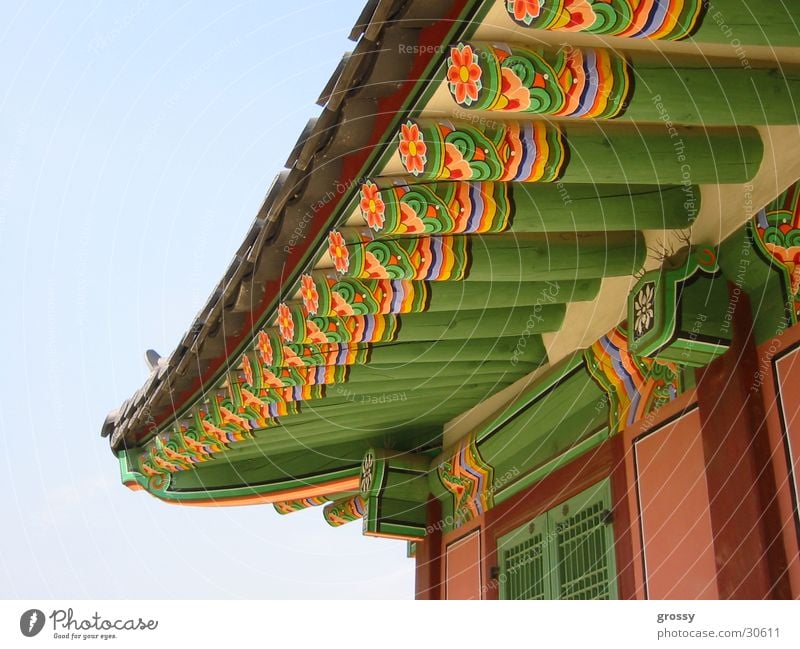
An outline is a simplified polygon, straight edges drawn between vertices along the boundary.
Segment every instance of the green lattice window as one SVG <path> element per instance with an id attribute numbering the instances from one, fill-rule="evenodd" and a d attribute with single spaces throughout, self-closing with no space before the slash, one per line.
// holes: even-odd
<path id="1" fill-rule="evenodd" d="M 617 595 L 613 532 L 610 513 L 611 509 L 610 487 L 607 480 L 544 513 L 498 540 L 498 555 L 500 559 L 500 599 L 615 599 Z"/>

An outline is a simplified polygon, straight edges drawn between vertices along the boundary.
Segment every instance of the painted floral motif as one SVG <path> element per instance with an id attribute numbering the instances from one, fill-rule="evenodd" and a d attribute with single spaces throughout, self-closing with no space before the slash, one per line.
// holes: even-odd
<path id="1" fill-rule="evenodd" d="M 347 523 L 363 518 L 366 511 L 366 504 L 361 494 L 357 495 L 328 504 L 323 511 L 324 518 L 328 524 L 334 527 L 338 527 Z"/>
<path id="2" fill-rule="evenodd" d="M 278 325 L 281 336 L 285 341 L 290 342 L 294 336 L 294 325 L 292 315 L 289 308 L 286 304 L 281 303 L 278 308 Z"/>
<path id="3" fill-rule="evenodd" d="M 366 250 L 364 253 L 364 267 L 363 274 L 366 279 L 390 279 L 391 277 L 387 269 L 384 265 L 373 252 Z"/>
<path id="4" fill-rule="evenodd" d="M 410 121 L 402 125 L 399 136 L 399 151 L 402 163 L 406 170 L 413 175 L 420 175 L 424 170 L 425 165 L 427 161 L 427 147 L 424 141 L 418 125 Z"/>
<path id="5" fill-rule="evenodd" d="M 478 100 L 478 94 L 482 87 L 481 76 L 481 69 L 478 63 L 478 56 L 469 45 L 460 44 L 451 48 L 448 66 L 447 77 L 450 89 L 458 104 L 469 105 Z"/>
<path id="6" fill-rule="evenodd" d="M 305 343 L 315 345 L 323 345 L 328 343 L 329 341 L 326 335 L 314 321 L 310 320 L 305 320 L 305 336 L 302 342 Z"/>
<path id="7" fill-rule="evenodd" d="M 465 159 L 461 151 L 452 142 L 446 142 L 444 146 L 444 168 L 448 174 L 445 179 L 455 181 L 469 179 L 473 175 L 472 170 L 469 164 Z"/>
<path id="8" fill-rule="evenodd" d="M 796 183 L 753 218 L 753 230 L 757 247 L 763 252 L 767 260 L 783 273 L 786 293 L 785 298 L 791 306 L 792 321 L 800 320 L 800 186 Z"/>
<path id="9" fill-rule="evenodd" d="M 542 8 L 543 0 L 507 0 L 507 11 L 512 14 L 515 20 L 530 25 L 532 21 L 540 15 Z"/>
<path id="10" fill-rule="evenodd" d="M 283 364 L 288 367 L 304 367 L 306 364 L 300 356 L 289 346 L 283 344 L 282 348 L 283 360 Z"/>
<path id="11" fill-rule="evenodd" d="M 500 108 L 501 110 L 512 111 L 526 111 L 530 106 L 530 91 L 524 86 L 521 78 L 510 68 L 502 68 L 501 73 L 501 95 L 505 102 Z"/>
<path id="12" fill-rule="evenodd" d="M 273 365 L 273 351 L 271 343 L 267 334 L 263 331 L 259 331 L 257 338 L 257 350 L 261 360 L 264 365 L 269 366 Z"/>
<path id="13" fill-rule="evenodd" d="M 531 26 L 535 20 L 540 18 L 546 22 L 537 21 L 536 27 L 548 29 L 571 31 L 591 30 L 598 18 L 589 0 L 562 0 L 560 7 L 551 9 L 548 20 L 543 13 L 545 0 L 507 0 L 506 5 L 507 12 L 512 16 L 515 21 L 526 26 Z M 608 0 L 599 0 L 604 5 Z M 606 22 L 615 22 L 607 19 Z"/>
<path id="14" fill-rule="evenodd" d="M 340 232 L 334 230 L 329 233 L 329 253 L 332 259 L 335 269 L 340 273 L 346 273 L 349 267 L 349 253 L 344 238 Z"/>
<path id="15" fill-rule="evenodd" d="M 619 116 L 623 111 L 632 88 L 628 63 L 624 56 L 603 49 L 573 48 L 557 51 L 533 49 L 507 45 L 468 43 L 476 54 L 485 85 L 477 100 L 467 107 L 473 110 L 519 112 L 570 117 L 610 119 Z M 423 128 L 423 133 L 429 145 L 429 159 L 436 159 L 434 143 Z M 456 98 L 451 84 L 450 93 Z"/>
<path id="16" fill-rule="evenodd" d="M 445 182 L 434 184 L 397 185 L 380 191 L 386 207 L 384 226 L 381 231 L 387 234 L 431 234 L 499 232 L 505 229 L 510 211 L 508 184 L 487 182 Z"/>
<path id="17" fill-rule="evenodd" d="M 246 354 L 242 356 L 241 368 L 243 372 L 245 380 L 248 385 L 253 385 L 254 378 L 253 373 L 253 369 L 249 358 Z"/>
<path id="18" fill-rule="evenodd" d="M 636 336 L 640 337 L 645 333 L 651 329 L 654 318 L 654 306 L 655 292 L 653 283 L 646 283 L 634 298 L 634 328 Z"/>
<path id="19" fill-rule="evenodd" d="M 361 191 L 360 209 L 369 227 L 377 231 L 381 229 L 384 223 L 385 205 L 380 195 L 376 184 L 369 181 L 362 186 Z"/>
<path id="20" fill-rule="evenodd" d="M 347 276 L 363 280 L 420 280 L 439 281 L 449 279 L 462 279 L 466 271 L 467 257 L 467 241 L 465 237 L 442 236 L 400 237 L 394 239 L 372 240 L 363 240 L 352 244 L 350 265 Z"/>
<path id="21" fill-rule="evenodd" d="M 531 28 L 564 31 L 586 31 L 592 33 L 634 38 L 677 40 L 687 37 L 704 17 L 704 6 L 709 4 L 703 0 L 549 0 L 507 0 L 504 4 L 507 14 L 518 24 Z"/>
<path id="22" fill-rule="evenodd" d="M 493 180 L 531 182 L 553 182 L 560 176 L 567 161 L 565 146 L 566 141 L 560 128 L 542 121 L 510 122 L 496 122 L 479 129 L 466 122 L 455 122 L 447 120 L 425 120 L 415 124 L 428 143 L 429 156 L 425 168 L 414 173 L 428 180 L 463 180 L 482 181 Z"/>
<path id="23" fill-rule="evenodd" d="M 399 225 L 402 229 L 401 234 L 420 234 L 426 232 L 425 224 L 412 207 L 406 203 L 399 203 Z"/>
<path id="24" fill-rule="evenodd" d="M 348 316 L 355 315 L 353 308 L 344 298 L 341 294 L 335 291 L 331 291 L 331 311 L 337 316 Z"/>
<path id="25" fill-rule="evenodd" d="M 594 25 L 597 20 L 597 15 L 592 6 L 588 0 L 568 0 L 565 4 L 565 14 L 557 24 L 558 28 L 567 31 L 580 31 L 588 29 Z"/>
<path id="26" fill-rule="evenodd" d="M 309 274 L 304 274 L 301 278 L 301 296 L 305 309 L 310 315 L 314 315 L 318 312 L 319 304 L 319 295 L 312 276 Z"/>

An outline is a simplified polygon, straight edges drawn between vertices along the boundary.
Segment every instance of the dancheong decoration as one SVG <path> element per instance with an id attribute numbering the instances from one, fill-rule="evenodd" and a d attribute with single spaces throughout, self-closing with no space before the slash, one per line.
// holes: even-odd
<path id="1" fill-rule="evenodd" d="M 429 297 L 428 285 L 424 282 L 405 280 L 361 280 L 349 277 L 333 277 L 325 272 L 316 271 L 312 274 L 306 274 L 301 278 L 303 285 L 310 285 L 311 289 L 302 293 L 304 309 L 309 316 L 341 317 L 359 315 L 393 314 L 412 313 L 424 310 Z"/>
<path id="2" fill-rule="evenodd" d="M 677 397 L 682 389 L 678 364 L 658 361 L 631 353 L 628 344 L 628 333 L 624 327 L 617 327 L 590 346 L 584 353 L 587 369 L 607 396 L 609 409 L 609 427 L 611 432 L 618 432 Z"/>
<path id="3" fill-rule="evenodd" d="M 757 248 L 768 261 L 780 271 L 785 293 L 785 300 L 791 307 L 790 312 L 793 324 L 797 323 L 800 316 L 800 191 L 796 183 L 766 207 L 757 213 L 753 220 L 752 229 Z"/>
<path id="4" fill-rule="evenodd" d="M 344 233 L 333 230 L 329 236 L 329 252 L 337 271 L 341 274 L 359 279 L 397 279 L 434 281 L 463 279 L 467 267 L 468 239 L 462 236 L 427 236 L 371 240 L 358 231 Z"/>
<path id="5" fill-rule="evenodd" d="M 394 339 L 399 324 L 394 314 L 354 315 L 347 317 L 306 316 L 304 304 L 290 304 L 282 303 L 279 309 L 290 326 L 281 333 L 286 343 L 324 345 L 339 343 L 357 343 L 386 342 Z"/>
<path id="6" fill-rule="evenodd" d="M 326 505 L 323 511 L 323 516 L 326 522 L 333 527 L 337 527 L 363 518 L 366 511 L 366 504 L 363 497 L 359 494 L 350 497 L 341 499 Z"/>
<path id="7" fill-rule="evenodd" d="M 491 508 L 494 504 L 493 491 L 493 468 L 483 460 L 477 448 L 475 434 L 464 437 L 454 448 L 451 455 L 437 466 L 437 470 L 439 478 L 444 487 L 453 494 L 453 519 L 456 527 L 473 519 Z"/>
<path id="8" fill-rule="evenodd" d="M 517 47 L 473 43 L 459 45 L 451 49 L 447 77 L 450 93 L 459 105 L 476 110 L 519 112 L 566 117 L 609 119 L 621 115 L 632 86 L 627 60 L 609 50 L 593 49 L 563 48 L 556 51 L 538 51 Z"/>
<path id="9" fill-rule="evenodd" d="M 383 235 L 399 235 L 485 233 L 500 232 L 507 229 L 511 210 L 508 185 L 504 183 L 486 182 L 450 182 L 442 183 L 409 185 L 405 184 L 378 191 L 373 183 L 362 185 L 360 206 L 362 215 L 367 223 L 377 232 Z M 381 218 L 373 218 L 375 213 Z"/>
<path id="10" fill-rule="evenodd" d="M 725 317 L 728 307 L 728 295 L 727 282 L 718 266 L 717 253 L 714 248 L 702 247 L 691 249 L 687 247 L 665 261 L 661 268 L 645 273 L 638 281 L 628 297 L 629 346 L 632 353 L 685 366 L 702 367 L 727 350 L 730 344 L 731 334 Z"/>
<path id="11" fill-rule="evenodd" d="M 519 24 L 530 28 L 576 32 L 584 31 L 609 36 L 671 40 L 679 40 L 691 34 L 698 26 L 703 17 L 704 9 L 703 0 L 505 0 L 505 7 L 510 17 Z"/>
<path id="12" fill-rule="evenodd" d="M 418 122 L 409 121 L 401 127 L 398 137 L 398 149 L 401 161 L 407 172 L 421 179 L 454 181 L 461 180 L 485 181 L 492 180 L 530 182 L 551 182 L 558 179 L 566 162 L 566 142 L 559 128 L 542 122 L 507 122 L 491 124 L 479 129 L 467 123 L 459 122 L 423 120 Z"/>
<path id="13" fill-rule="evenodd" d="M 330 502 L 330 498 L 326 496 L 314 496 L 310 497 L 272 503 L 274 508 L 278 513 L 283 515 L 306 509 L 312 507 L 320 506 Z"/>
<path id="14" fill-rule="evenodd" d="M 372 448 L 365 453 L 362 461 L 360 481 L 360 500 L 345 507 L 345 518 L 354 515 L 359 511 L 363 513 L 363 530 L 365 535 L 404 539 L 417 539 L 425 536 L 426 526 L 426 506 L 429 495 L 428 479 L 429 457 L 382 449 Z"/>
<path id="15" fill-rule="evenodd" d="M 327 365 L 349 365 L 365 361 L 365 348 L 350 344 L 334 343 L 316 345 L 310 344 L 301 345 L 284 343 L 278 330 L 273 329 L 261 330 L 257 335 L 250 363 L 253 369 L 259 364 L 268 367 L 297 367 Z M 244 372 L 245 361 L 243 357 L 241 366 Z"/>

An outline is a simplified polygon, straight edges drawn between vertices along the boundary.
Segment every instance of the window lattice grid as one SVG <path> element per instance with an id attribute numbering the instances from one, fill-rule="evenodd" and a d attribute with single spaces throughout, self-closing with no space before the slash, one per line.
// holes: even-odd
<path id="1" fill-rule="evenodd" d="M 602 502 L 598 501 L 569 518 L 557 524 L 556 555 L 558 557 L 559 599 L 571 599 L 590 600 L 610 598 L 609 584 L 611 577 L 609 573 L 607 535 L 603 520 L 604 507 Z"/>
<path id="2" fill-rule="evenodd" d="M 507 550 L 505 556 L 505 565 L 506 591 L 508 599 L 525 600 L 540 600 L 545 599 L 546 595 L 544 587 L 544 573 L 543 536 L 538 534 L 515 545 Z"/>

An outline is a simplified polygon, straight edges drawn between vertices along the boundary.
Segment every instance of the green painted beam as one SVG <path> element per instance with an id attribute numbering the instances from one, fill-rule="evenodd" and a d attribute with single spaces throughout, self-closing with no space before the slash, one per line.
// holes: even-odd
<path id="1" fill-rule="evenodd" d="M 737 60 L 723 67 L 716 63 L 711 67 L 703 60 L 689 65 L 678 63 L 671 67 L 633 57 L 633 64 L 637 89 L 621 119 L 639 122 L 668 121 L 674 124 L 713 125 L 783 125 L 796 124 L 798 120 L 797 107 L 800 103 L 800 71 L 796 68 L 744 68 Z"/>
<path id="2" fill-rule="evenodd" d="M 800 38 L 796 9 L 796 5 L 785 0 L 770 1 L 754 3 L 750 0 L 708 0 L 708 10 L 695 34 L 690 39 L 700 43 L 720 43 L 729 45 L 734 53 L 744 66 L 748 64 L 748 53 L 744 45 L 767 45 L 773 47 L 800 47 Z"/>
<path id="3" fill-rule="evenodd" d="M 627 57 L 606 48 L 579 48 L 539 49 L 513 43 L 496 44 L 472 42 L 451 48 L 450 64 L 471 54 L 480 71 L 480 87 L 471 88 L 471 96 L 467 94 L 463 83 L 447 83 L 454 102 L 469 110 L 487 110 L 508 115 L 537 115 L 576 118 L 612 119 L 642 123 L 668 120 L 674 124 L 705 126 L 762 125 L 786 125 L 797 123 L 796 107 L 800 98 L 800 72 L 797 68 L 745 67 L 738 61 L 711 61 L 696 57 L 665 57 L 660 55 L 634 53 Z"/>
<path id="4" fill-rule="evenodd" d="M 515 339 L 510 337 L 502 338 L 484 338 L 476 337 L 469 340 L 442 340 L 411 343 L 404 342 L 390 343 L 377 343 L 371 346 L 369 362 L 379 364 L 404 364 L 412 362 L 416 364 L 447 363 L 457 358 L 461 361 L 478 362 L 495 360 L 506 361 L 516 358 L 518 362 L 537 365 L 547 360 L 547 354 L 540 335 L 533 334 Z"/>
<path id="5" fill-rule="evenodd" d="M 536 15 L 523 10 L 521 16 L 515 13 L 525 6 L 515 2 L 503 2 L 511 20 L 524 27 L 537 30 L 543 29 L 561 32 L 566 40 L 571 32 L 586 32 L 599 35 L 633 39 L 676 40 L 688 39 L 698 43 L 721 43 L 731 46 L 731 53 L 747 65 L 748 55 L 745 45 L 800 46 L 795 6 L 785 0 L 767 1 L 755 3 L 750 0 L 661 0 L 643 5 L 637 0 L 585 0 L 578 11 L 571 12 L 568 3 L 554 3 L 541 7 L 537 4 L 529 5 L 537 9 Z"/>
<path id="6" fill-rule="evenodd" d="M 672 126 L 665 124 L 640 125 L 574 120 L 556 125 L 541 119 L 506 121 L 487 120 L 479 127 L 470 122 L 424 119 L 407 122 L 396 141 L 402 164 L 407 171 L 421 180 L 498 181 L 585 183 L 684 185 L 742 183 L 751 180 L 759 169 L 763 154 L 763 144 L 756 128 L 711 128 Z M 425 154 L 405 155 L 403 151 L 419 150 L 411 145 L 424 147 Z"/>
<path id="7" fill-rule="evenodd" d="M 370 207 L 361 210 L 362 217 L 375 231 L 371 236 L 382 238 L 417 234 L 496 233 L 506 230 L 513 232 L 565 232 L 648 229 L 684 229 L 695 216 L 699 205 L 686 205 L 686 187 L 676 186 L 578 183 L 463 182 L 396 184 L 379 189 L 386 182 L 378 179 L 378 184 L 369 182 L 361 187 L 362 204 Z M 694 187 L 691 192 L 699 196 L 698 188 Z"/>
<path id="8" fill-rule="evenodd" d="M 400 324 L 397 339 L 401 341 L 460 340 L 493 336 L 498 337 L 519 337 L 523 332 L 538 333 L 557 331 L 563 323 L 566 311 L 565 304 L 544 304 L 538 307 L 523 307 L 508 309 L 474 309 L 451 312 L 442 312 L 407 314 L 399 316 Z"/>
<path id="9" fill-rule="evenodd" d="M 388 378 L 384 376 L 376 376 L 370 381 L 337 384 L 327 388 L 325 399 L 316 399 L 303 402 L 305 411 L 311 412 L 327 400 L 335 398 L 343 398 L 351 401 L 376 399 L 383 396 L 405 398 L 412 393 L 427 390 L 443 390 L 457 394 L 462 387 L 469 387 L 476 384 L 491 386 L 512 382 L 524 375 L 523 370 L 507 365 L 505 370 L 492 372 L 488 371 L 462 375 L 448 374 L 425 378 Z"/>
<path id="10" fill-rule="evenodd" d="M 416 404 L 432 403 L 441 408 L 450 408 L 455 401 L 486 397 L 488 387 L 492 394 L 498 382 L 485 383 L 477 376 L 471 381 L 460 385 L 454 395 L 453 386 L 427 387 L 420 389 L 407 389 L 404 395 L 399 393 L 369 392 L 361 394 L 356 400 L 343 396 L 333 396 L 323 399 L 308 402 L 300 414 L 282 417 L 280 427 L 264 429 L 268 432 L 280 428 L 293 429 L 300 433 L 299 427 L 308 430 L 307 425 L 311 423 L 317 423 L 323 428 L 328 425 L 326 417 L 341 417 L 350 427 L 357 428 L 370 421 L 372 417 L 378 416 L 384 408 L 397 408 L 398 423 L 405 423 L 409 418 L 410 408 L 416 408 Z M 502 384 L 510 384 L 515 378 L 509 377 L 504 380 Z M 360 414 L 355 417 L 356 410 Z"/>
<path id="11" fill-rule="evenodd" d="M 640 269 L 646 259 L 646 249 L 644 237 L 640 232 L 599 233 L 547 235 L 537 234 L 471 236 L 471 264 L 467 272 L 467 281 L 517 282 L 525 278 L 540 280 L 572 280 L 602 276 L 621 276 L 634 274 Z"/>
<path id="12" fill-rule="evenodd" d="M 587 279 L 574 281 L 544 282 L 430 282 L 418 280 L 405 280 L 398 282 L 330 276 L 326 271 L 316 271 L 312 276 L 302 276 L 305 283 L 310 279 L 316 293 L 311 293 L 307 285 L 303 290 L 307 301 L 295 300 L 285 302 L 291 313 L 336 317 L 342 315 L 342 305 L 333 306 L 334 300 L 339 300 L 356 314 L 371 314 L 455 311 L 463 309 L 506 308 L 541 304 L 591 300 L 595 298 L 601 285 L 601 279 Z M 413 300 L 403 299 L 413 295 Z"/>
<path id="13" fill-rule="evenodd" d="M 561 178 L 564 183 L 577 182 L 603 183 L 622 182 L 635 183 L 682 184 L 686 185 L 742 183 L 752 180 L 759 168 L 763 157 L 763 144 L 757 130 L 750 128 L 720 128 L 712 129 L 659 125 L 630 127 L 608 123 L 588 125 L 572 122 L 564 129 L 570 152 L 569 161 Z"/>
<path id="14" fill-rule="evenodd" d="M 598 294 L 601 284 L 601 279 L 582 279 L 573 281 L 565 280 L 546 282 L 429 282 L 430 299 L 428 307 L 428 312 L 453 311 L 460 309 L 487 309 L 535 306 L 550 303 L 563 303 L 593 300 Z"/>
<path id="15" fill-rule="evenodd" d="M 439 364 L 435 367 L 427 363 L 385 364 L 374 364 L 351 366 L 346 382 L 338 384 L 345 388 L 355 386 L 361 389 L 382 381 L 407 382 L 411 381 L 440 380 L 447 378 L 454 378 L 466 380 L 474 376 L 500 375 L 511 372 L 519 374 L 520 368 L 512 365 L 508 359 L 497 361 L 474 362 L 462 361 L 457 357 L 451 361 Z M 327 393 L 335 393 L 335 386 L 328 386 Z"/>
<path id="16" fill-rule="evenodd" d="M 231 461 L 225 457 L 201 464 L 196 470 L 183 471 L 171 474 L 172 488 L 184 491 L 200 489 L 214 490 L 227 487 L 253 486 L 269 482 L 281 482 L 297 477 L 330 472 L 343 467 L 351 467 L 355 469 L 359 466 L 365 450 L 363 443 L 355 442 L 351 443 L 321 446 L 318 453 L 289 453 L 268 458 L 264 454 L 241 458 Z M 298 487 L 302 485 L 303 477 L 296 481 Z M 277 486 L 276 491 L 286 487 Z"/>
<path id="17" fill-rule="evenodd" d="M 509 183 L 512 203 L 510 232 L 578 232 L 656 229 L 682 229 L 691 224 L 699 209 L 699 197 L 694 204 L 687 202 L 687 189 L 679 186 L 619 185 L 608 185 L 599 183 L 561 184 Z M 688 192 L 696 197 L 700 196 L 699 188 L 695 187 Z"/>
<path id="18" fill-rule="evenodd" d="M 456 392 L 450 387 L 425 390 L 426 394 L 417 396 L 410 393 L 403 399 L 392 400 L 393 395 L 382 393 L 361 396 L 357 398 L 336 398 L 321 400 L 320 405 L 299 415 L 282 418 L 280 425 L 256 432 L 254 439 L 235 443 L 217 459 L 199 465 L 192 473 L 203 474 L 220 462 L 237 462 L 244 459 L 262 457 L 276 458 L 283 453 L 315 454 L 314 449 L 359 440 L 366 440 L 373 443 L 390 435 L 394 443 L 406 433 L 412 435 L 420 431 L 440 430 L 445 422 L 512 383 L 505 381 L 498 384 L 491 383 L 485 384 L 475 383 L 458 388 Z M 390 398 L 387 402 L 379 402 L 382 397 Z M 184 471 L 174 474 L 183 476 L 189 472 Z"/>

